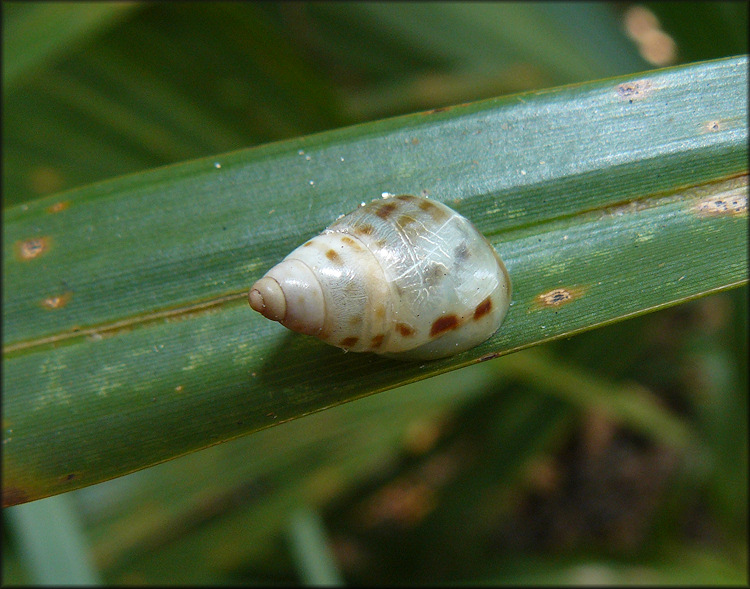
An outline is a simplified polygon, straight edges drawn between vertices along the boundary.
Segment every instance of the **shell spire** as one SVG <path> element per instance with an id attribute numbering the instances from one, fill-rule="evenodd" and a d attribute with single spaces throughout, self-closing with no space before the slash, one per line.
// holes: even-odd
<path id="1" fill-rule="evenodd" d="M 249 293 L 250 306 L 269 319 L 279 322 L 289 329 L 308 335 L 319 335 L 323 327 L 325 312 L 325 305 L 320 283 L 315 274 L 305 263 L 295 259 L 288 259 L 280 263 L 254 284 Z"/>

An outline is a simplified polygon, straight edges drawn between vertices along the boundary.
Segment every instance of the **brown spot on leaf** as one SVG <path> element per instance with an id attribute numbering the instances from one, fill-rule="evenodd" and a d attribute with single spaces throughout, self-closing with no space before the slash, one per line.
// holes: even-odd
<path id="1" fill-rule="evenodd" d="M 453 107 L 447 106 L 443 106 L 445 107 L 439 107 L 428 110 L 423 112 L 422 114 L 425 115 L 429 115 L 438 113 L 445 112 L 451 109 Z"/>
<path id="2" fill-rule="evenodd" d="M 17 256 L 20 260 L 24 261 L 36 258 L 40 256 L 48 250 L 50 245 L 50 239 L 47 237 L 38 237 L 16 242 L 16 250 Z"/>
<path id="3" fill-rule="evenodd" d="M 61 201 L 56 203 L 55 203 L 46 208 L 46 211 L 51 214 L 59 213 L 67 209 L 70 205 L 70 201 Z"/>
<path id="4" fill-rule="evenodd" d="M 616 93 L 621 100 L 626 100 L 630 103 L 641 100 L 650 94 L 652 89 L 652 83 L 648 80 L 639 80 L 637 81 L 629 82 L 618 85 L 616 89 Z"/>
<path id="5" fill-rule="evenodd" d="M 702 200 L 696 205 L 696 209 L 699 215 L 704 216 L 733 216 L 743 214 L 747 212 L 747 194 L 742 191 L 728 191 L 727 193 L 710 197 Z"/>
<path id="6" fill-rule="evenodd" d="M 480 319 L 484 316 L 488 314 L 492 309 L 492 302 L 491 297 L 488 297 L 478 305 L 475 309 L 474 315 L 473 317 L 475 321 Z"/>
<path id="7" fill-rule="evenodd" d="M 449 315 L 445 315 L 435 320 L 431 327 L 430 336 L 433 337 L 440 335 L 446 332 L 457 328 L 459 324 L 458 316 L 451 314 Z"/>
<path id="8" fill-rule="evenodd" d="M 55 295 L 47 297 L 41 301 L 41 305 L 45 308 L 52 310 L 61 308 L 67 305 L 71 298 L 71 292 L 67 292 L 60 295 Z"/>
<path id="9" fill-rule="evenodd" d="M 348 337 L 341 341 L 340 344 L 341 347 L 348 348 L 352 347 L 357 344 L 359 337 L 355 337 L 351 336 L 353 337 Z"/>
<path id="10" fill-rule="evenodd" d="M 407 324 L 398 322 L 400 323 L 396 323 L 395 328 L 401 336 L 406 337 L 412 336 L 415 331 L 412 327 Z"/>
<path id="11" fill-rule="evenodd" d="M 583 294 L 583 289 L 579 287 L 570 287 L 568 288 L 557 288 L 541 294 L 536 297 L 537 304 L 543 307 L 559 307 L 577 298 Z"/>
<path id="12" fill-rule="evenodd" d="M 24 490 L 10 485 L 3 485 L 2 498 L 3 508 L 24 503 L 29 501 L 29 496 Z"/>
<path id="13" fill-rule="evenodd" d="M 719 120 L 711 120 L 707 121 L 701 125 L 701 131 L 705 133 L 712 133 L 721 131 L 723 128 L 722 122 Z"/>

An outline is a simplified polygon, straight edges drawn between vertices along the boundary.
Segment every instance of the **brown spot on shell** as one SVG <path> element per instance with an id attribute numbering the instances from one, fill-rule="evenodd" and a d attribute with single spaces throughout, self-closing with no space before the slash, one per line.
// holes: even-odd
<path id="1" fill-rule="evenodd" d="M 424 200 L 419 203 L 419 208 L 424 211 L 426 212 L 435 207 L 434 203 L 433 203 L 428 200 Z"/>
<path id="2" fill-rule="evenodd" d="M 359 339 L 358 337 L 348 337 L 346 338 L 340 342 L 340 346 L 345 348 L 349 348 L 355 346 Z"/>
<path id="3" fill-rule="evenodd" d="M 396 223 L 398 227 L 402 229 L 412 223 L 416 223 L 416 219 L 413 216 L 404 214 L 406 215 L 401 215 L 398 219 Z"/>
<path id="4" fill-rule="evenodd" d="M 387 219 L 398 209 L 398 205 L 394 202 L 382 203 L 376 210 L 375 214 L 382 219 Z"/>
<path id="5" fill-rule="evenodd" d="M 370 235 L 374 232 L 374 228 L 372 225 L 368 224 L 361 224 L 356 227 L 354 231 L 358 234 L 366 235 Z"/>
<path id="6" fill-rule="evenodd" d="M 419 208 L 423 211 L 430 215 L 431 218 L 437 222 L 442 222 L 448 218 L 449 214 L 446 210 L 438 206 L 434 203 L 428 200 L 421 200 L 419 204 Z"/>
<path id="7" fill-rule="evenodd" d="M 409 337 L 413 335 L 415 331 L 412 327 L 407 324 L 398 322 L 400 323 L 396 323 L 395 328 L 401 336 L 405 337 Z"/>
<path id="8" fill-rule="evenodd" d="M 442 316 L 433 322 L 430 332 L 430 336 L 433 337 L 440 335 L 448 331 L 455 329 L 459 326 L 459 321 L 457 316 L 453 314 Z"/>
<path id="9" fill-rule="evenodd" d="M 343 261 L 337 252 L 332 249 L 329 249 L 326 253 L 326 258 L 336 264 L 340 265 L 344 262 Z"/>
<path id="10" fill-rule="evenodd" d="M 313 245 L 313 241 L 309 241 L 304 244 L 303 243 L 303 247 L 308 247 Z"/>
<path id="11" fill-rule="evenodd" d="M 16 243 L 16 251 L 18 258 L 24 261 L 36 258 L 40 256 L 48 250 L 50 245 L 50 239 L 47 237 L 38 237 L 21 241 Z"/>
<path id="12" fill-rule="evenodd" d="M 353 249 L 358 251 L 362 249 L 358 243 L 353 239 L 349 237 L 345 236 L 341 237 L 341 242 L 347 246 Z"/>
<path id="13" fill-rule="evenodd" d="M 375 309 L 375 314 L 376 318 L 380 319 L 384 318 L 386 314 L 386 310 L 384 306 L 381 304 L 382 305 L 378 305 Z"/>
<path id="14" fill-rule="evenodd" d="M 488 314 L 492 309 L 492 302 L 491 297 L 488 297 L 478 305 L 475 309 L 473 318 L 475 321 L 480 319 L 484 316 Z"/>
<path id="15" fill-rule="evenodd" d="M 371 344 L 371 349 L 376 349 L 380 347 L 383 343 L 385 336 L 384 334 L 380 334 L 373 337 Z"/>
<path id="16" fill-rule="evenodd" d="M 398 195 L 396 198 L 399 200 L 407 202 L 416 200 L 418 198 L 414 196 L 408 194 L 404 194 L 402 195 Z"/>

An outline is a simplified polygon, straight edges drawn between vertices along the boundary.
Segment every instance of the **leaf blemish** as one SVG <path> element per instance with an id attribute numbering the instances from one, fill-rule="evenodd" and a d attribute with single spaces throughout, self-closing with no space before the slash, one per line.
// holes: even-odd
<path id="1" fill-rule="evenodd" d="M 53 310 L 61 308 L 67 305 L 71 298 L 71 292 L 67 292 L 60 295 L 55 295 L 47 297 L 41 301 L 42 306 L 47 309 Z"/>
<path id="2" fill-rule="evenodd" d="M 639 80 L 637 81 L 624 83 L 617 86 L 616 91 L 619 98 L 623 100 L 627 100 L 630 103 L 643 99 L 651 93 L 652 85 L 650 81 L 646 80 Z"/>
<path id="3" fill-rule="evenodd" d="M 706 122 L 701 125 L 701 131 L 705 133 L 709 133 L 718 132 L 723 129 L 722 122 L 719 120 L 711 120 Z"/>
<path id="4" fill-rule="evenodd" d="M 733 216 L 745 214 L 747 211 L 747 194 L 738 191 L 732 195 L 732 193 L 715 196 L 700 201 L 696 206 L 696 210 L 700 216 Z"/>
<path id="5" fill-rule="evenodd" d="M 536 297 L 537 304 L 542 307 L 559 307 L 570 302 L 575 299 L 580 297 L 584 292 L 582 288 L 557 288 L 541 294 Z"/>
<path id="6" fill-rule="evenodd" d="M 53 214 L 61 212 L 67 209 L 70 205 L 70 201 L 60 201 L 46 208 L 46 212 Z"/>
<path id="7" fill-rule="evenodd" d="M 7 484 L 3 489 L 2 499 L 3 507 L 8 507 L 29 501 L 29 494 L 22 489 Z"/>
<path id="8" fill-rule="evenodd" d="M 19 259 L 23 261 L 30 260 L 39 257 L 49 249 L 50 243 L 50 239 L 47 237 L 37 237 L 18 242 L 16 245 L 16 252 Z"/>
<path id="9" fill-rule="evenodd" d="M 445 106 L 443 107 L 439 107 L 428 110 L 423 112 L 422 114 L 427 115 L 429 115 L 448 111 L 452 109 L 454 107 L 449 106 Z"/>

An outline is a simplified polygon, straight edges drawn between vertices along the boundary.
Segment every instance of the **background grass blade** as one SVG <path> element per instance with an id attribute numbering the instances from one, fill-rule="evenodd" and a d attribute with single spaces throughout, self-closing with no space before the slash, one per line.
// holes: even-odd
<path id="1" fill-rule="evenodd" d="M 93 34 L 99 34 L 125 17 L 127 13 L 138 7 L 136 2 L 109 2 L 105 3 L 71 2 L 61 5 L 51 2 L 37 2 L 33 3 L 17 3 L 11 8 L 4 10 L 3 35 L 3 87 L 6 91 L 23 82 L 23 78 L 33 75 L 73 45 Z"/>
<path id="2" fill-rule="evenodd" d="M 292 513 L 289 524 L 289 540 L 303 583 L 307 585 L 322 586 L 343 586 L 344 582 L 336 568 L 335 562 L 326 541 L 325 528 L 321 517 L 315 511 L 301 508 Z"/>
<path id="3" fill-rule="evenodd" d="M 6 512 L 10 525 L 19 539 L 24 560 L 31 577 L 30 581 L 36 585 L 99 585 L 101 581 L 93 565 L 87 540 L 76 508 L 69 496 L 57 496 L 14 508 Z"/>

